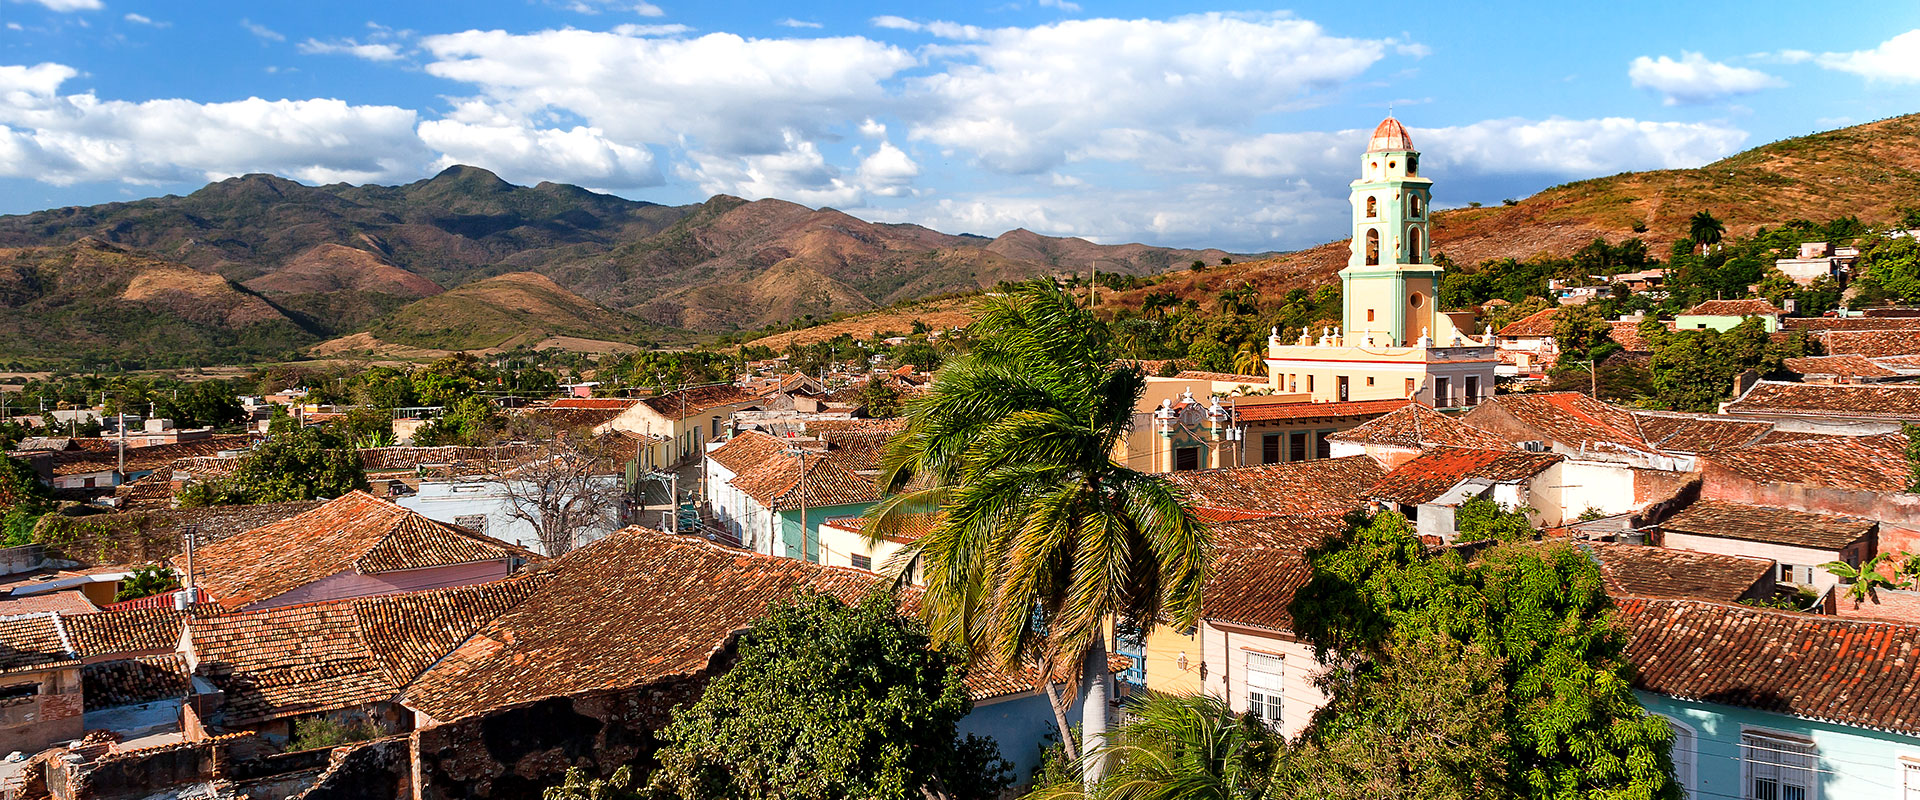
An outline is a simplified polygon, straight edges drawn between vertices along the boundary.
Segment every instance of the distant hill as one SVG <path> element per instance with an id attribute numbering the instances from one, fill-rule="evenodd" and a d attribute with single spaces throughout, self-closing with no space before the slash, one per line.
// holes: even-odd
<path id="1" fill-rule="evenodd" d="M 59 247 L 37 248 L 0 248 L 0 359 L 36 361 L 49 358 L 119 360 L 166 366 L 225 363 L 283 357 L 318 338 L 316 331 L 273 302 L 218 275 L 205 273 L 90 238 Z"/>
<path id="2" fill-rule="evenodd" d="M 445 350 L 507 349 L 521 344 L 532 345 L 557 336 L 630 345 L 661 334 L 630 315 L 609 310 L 564 289 L 545 276 L 527 271 L 486 278 L 409 304 L 377 321 L 364 333 L 373 349 L 386 345 Z"/>
<path id="3" fill-rule="evenodd" d="M 1688 220 L 1696 211 L 1707 210 L 1726 225 L 1728 236 L 1746 236 L 1759 228 L 1801 219 L 1819 222 L 1850 215 L 1881 225 L 1897 217 L 1902 208 L 1920 206 L 1920 113 L 1766 144 L 1698 168 L 1627 173 L 1555 186 L 1509 206 L 1445 210 L 1434 214 L 1432 251 L 1463 265 L 1501 258 L 1527 259 L 1537 254 L 1565 257 L 1599 237 L 1615 242 L 1638 236 L 1663 259 L 1673 242 L 1688 235 Z M 1341 240 L 1285 255 L 1212 268 L 1200 273 L 1182 273 L 1156 287 L 1128 292 L 1116 299 L 1135 305 L 1149 291 L 1170 292 L 1182 298 L 1207 298 L 1227 287 L 1248 283 L 1268 295 L 1331 282 L 1347 262 L 1350 240 Z"/>
<path id="4" fill-rule="evenodd" d="M 363 331 L 412 300 L 498 275 L 530 271 L 548 276 L 559 286 L 614 312 L 633 314 L 660 326 L 710 332 L 757 329 L 793 320 L 870 309 L 926 295 L 1088 268 L 1142 274 L 1199 258 L 1214 260 L 1228 254 L 1133 245 L 1108 246 L 1017 231 L 998 238 L 945 234 L 915 225 L 870 223 L 831 209 L 813 209 L 787 202 L 718 196 L 698 205 L 668 206 L 632 201 L 562 184 L 515 186 L 482 169 L 455 165 L 429 179 L 400 186 L 305 185 L 266 174 L 217 181 L 191 194 L 0 217 L 0 247 L 59 247 L 85 236 L 146 253 L 150 257 L 238 281 L 277 304 L 307 328 L 330 337 Z M 420 331 L 435 328 L 408 324 L 387 332 Z"/>

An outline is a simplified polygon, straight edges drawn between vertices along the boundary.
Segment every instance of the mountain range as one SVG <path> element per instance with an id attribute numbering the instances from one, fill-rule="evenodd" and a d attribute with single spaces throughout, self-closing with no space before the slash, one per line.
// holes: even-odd
<path id="1" fill-rule="evenodd" d="M 941 233 L 918 225 L 871 223 L 832 209 L 813 209 L 789 202 L 716 196 L 703 203 L 675 207 L 628 200 L 563 184 L 513 185 L 482 169 L 456 165 L 431 178 L 402 186 L 305 185 L 271 175 L 248 175 L 213 183 L 191 194 L 0 217 L 0 331 L 34 331 L 0 343 L 0 359 L 122 358 L 177 354 L 196 364 L 273 357 L 328 339 L 354 337 L 328 349 L 487 349 L 560 337 L 632 344 L 690 340 L 693 335 L 757 329 L 1047 274 L 1098 270 L 1144 275 L 1200 259 L 1215 263 L 1228 252 L 1093 243 L 1014 231 L 995 238 Z M 192 299 L 177 308 L 160 296 Z M 211 308 L 236 309 L 219 320 Z"/>

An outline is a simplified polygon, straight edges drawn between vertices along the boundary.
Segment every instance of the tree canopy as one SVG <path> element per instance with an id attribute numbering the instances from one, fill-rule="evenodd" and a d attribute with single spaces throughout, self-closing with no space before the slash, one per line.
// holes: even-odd
<path id="1" fill-rule="evenodd" d="M 973 709 L 965 684 L 966 658 L 934 648 L 923 624 L 898 612 L 893 598 L 877 592 L 851 608 L 829 596 L 807 593 L 776 607 L 742 639 L 736 662 L 709 684 L 696 704 L 675 711 L 674 720 L 658 734 L 664 743 L 651 784 L 686 800 L 733 798 L 808 800 L 853 797 L 877 800 L 919 800 L 925 792 L 958 800 L 995 798 L 1009 783 L 1009 767 L 991 740 L 957 734 L 956 724 Z"/>
<path id="2" fill-rule="evenodd" d="M 357 453 L 340 434 L 326 428 L 310 427 L 282 432 L 269 437 L 241 458 L 231 475 L 223 479 L 189 486 L 179 499 L 182 506 L 250 504 L 297 501 L 339 497 L 351 491 L 367 489 L 364 470 Z"/>

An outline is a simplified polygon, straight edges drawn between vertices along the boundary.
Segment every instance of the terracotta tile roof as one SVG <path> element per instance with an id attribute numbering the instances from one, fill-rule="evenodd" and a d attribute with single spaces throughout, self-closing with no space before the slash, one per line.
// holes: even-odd
<path id="1" fill-rule="evenodd" d="M 1611 339 L 1627 351 L 1636 352 L 1646 352 L 1651 350 L 1651 346 L 1640 333 L 1638 327 L 1640 323 L 1638 320 L 1610 320 L 1609 325 L 1609 334 Z M 1665 325 L 1671 329 L 1672 321 L 1666 321 Z"/>
<path id="2" fill-rule="evenodd" d="M 1174 374 L 1173 379 L 1218 382 L 1238 384 L 1245 384 L 1255 387 L 1269 386 L 1269 378 L 1262 376 L 1213 372 L 1194 370 L 1184 370 Z"/>
<path id="3" fill-rule="evenodd" d="M 1658 524 L 1661 531 L 1667 532 L 1836 551 L 1870 535 L 1877 525 L 1874 521 L 1834 515 L 1817 514 L 1773 507 L 1747 505 L 1711 500 L 1699 500 Z"/>
<path id="4" fill-rule="evenodd" d="M 789 454 L 783 449 L 736 473 L 729 483 L 767 508 L 783 509 L 876 502 L 881 498 L 878 489 L 871 479 L 860 476 L 840 459 L 829 454 L 811 453 L 800 455 Z"/>
<path id="5" fill-rule="evenodd" d="M 1341 515 L 1275 517 L 1257 520 L 1217 523 L 1211 526 L 1213 546 L 1208 578 L 1203 590 L 1202 617 L 1210 621 L 1257 627 L 1277 631 L 1291 631 L 1293 622 L 1288 608 L 1297 590 L 1311 577 L 1311 567 L 1306 558 L 1307 551 L 1342 533 L 1345 525 Z"/>
<path id="6" fill-rule="evenodd" d="M 420 447 L 402 446 L 358 449 L 357 454 L 364 470 L 371 472 L 414 471 L 424 466 L 452 465 L 457 469 L 484 470 L 497 463 L 516 463 L 523 460 L 536 449 L 532 446 L 508 445 L 499 447 L 472 447 L 458 446 Z"/>
<path id="7" fill-rule="evenodd" d="M 716 649 L 762 616 L 769 603 L 789 598 L 803 589 L 814 589 L 853 603 L 884 580 L 870 573 L 757 554 L 656 531 L 629 527 L 543 565 L 539 571 L 552 574 L 551 581 L 521 605 L 501 615 L 419 677 L 405 693 L 404 703 L 442 721 L 545 698 L 630 687 L 665 678 L 690 675 L 705 669 Z"/>
<path id="8" fill-rule="evenodd" d="M 1413 401 L 1405 399 L 1369 400 L 1324 402 L 1272 403 L 1240 405 L 1237 409 L 1238 418 L 1244 422 L 1254 422 L 1317 418 L 1346 418 L 1379 416 L 1396 410 Z"/>
<path id="9" fill-rule="evenodd" d="M 641 401 L 634 398 L 561 398 L 552 402 L 547 408 L 557 409 L 596 410 L 614 410 L 625 411 Z"/>
<path id="10" fill-rule="evenodd" d="M 1765 299 L 1744 299 L 1742 300 L 1711 300 L 1700 303 L 1682 313 L 1686 315 L 1696 316 L 1783 316 L 1785 312 Z"/>
<path id="11" fill-rule="evenodd" d="M 919 514 L 901 515 L 893 531 L 881 537 L 884 540 L 901 544 L 909 544 L 922 538 L 934 528 L 937 520 L 937 514 Z M 860 516 L 842 516 L 826 520 L 823 524 L 828 526 L 855 533 L 863 533 L 866 528 L 866 519 Z"/>
<path id="12" fill-rule="evenodd" d="M 1848 418 L 1920 421 L 1920 385 L 1896 384 L 1812 384 L 1760 381 L 1740 397 L 1724 406 L 1727 414 L 1792 414 Z"/>
<path id="13" fill-rule="evenodd" d="M 1786 369 L 1796 374 L 1861 378 L 1885 378 L 1896 377 L 1901 374 L 1878 364 L 1861 355 L 1849 354 L 1783 359 Z"/>
<path id="14" fill-rule="evenodd" d="M 1160 476 L 1186 493 L 1189 501 L 1203 518 L 1218 521 L 1282 515 L 1341 513 L 1362 505 L 1361 492 L 1385 475 L 1384 467 L 1367 455 L 1228 469 L 1181 471 Z"/>
<path id="15" fill-rule="evenodd" d="M 1495 337 L 1508 338 L 1527 338 L 1551 336 L 1560 308 L 1548 308 L 1537 312 L 1507 325 L 1495 333 Z"/>
<path id="16" fill-rule="evenodd" d="M 1830 331 L 1820 334 L 1819 339 L 1829 355 L 1859 355 L 1874 358 L 1920 354 L 1920 330 L 1868 330 L 1864 331 Z"/>
<path id="17" fill-rule="evenodd" d="M 1492 483 L 1510 483 L 1530 478 L 1565 458 L 1557 454 L 1506 450 L 1489 450 L 1458 448 L 1434 448 L 1397 467 L 1363 492 L 1366 497 L 1413 505 L 1431 502 L 1462 482 L 1476 480 Z"/>
<path id="18" fill-rule="evenodd" d="M 1697 453 L 1751 444 L 1772 430 L 1772 423 L 1733 419 L 1717 415 L 1658 412 L 1632 412 L 1640 433 L 1650 448 L 1664 452 Z"/>
<path id="19" fill-rule="evenodd" d="M 213 456 L 224 450 L 243 450 L 251 447 L 258 438 L 249 434 L 229 435 L 221 434 L 200 440 L 178 443 L 126 448 L 126 472 L 154 471 L 164 469 L 178 459 L 200 456 Z M 114 471 L 118 464 L 117 448 L 55 452 L 49 455 L 52 473 L 57 476 Z"/>
<path id="20" fill-rule="evenodd" d="M 1766 445 L 1819 439 L 1840 438 L 1851 438 L 1839 435 L 1801 431 L 1788 431 L 1775 429 L 1754 442 L 1755 445 Z"/>
<path id="21" fill-rule="evenodd" d="M 1904 492 L 1909 475 L 1909 466 L 1905 456 L 1906 438 L 1898 433 L 1864 437 L 1823 437 L 1715 451 L 1702 455 L 1705 459 L 1753 481 L 1764 483 L 1802 484 L 1878 492 Z"/>
<path id="22" fill-rule="evenodd" d="M 86 664 L 81 668 L 84 703 L 86 711 L 186 697 L 191 690 L 185 657 L 177 652 L 167 654 Z"/>
<path id="23" fill-rule="evenodd" d="M 612 421 L 623 413 L 625 409 L 573 409 L 535 408 L 525 412 L 541 423 L 555 428 L 570 430 L 584 428 L 594 428 Z"/>
<path id="24" fill-rule="evenodd" d="M 1724 555 L 1644 545 L 1593 542 L 1581 545 L 1592 553 L 1599 565 L 1609 595 L 1620 597 L 1628 596 L 1702 599 L 1737 603 L 1775 569 L 1771 559 Z"/>
<path id="25" fill-rule="evenodd" d="M 1631 413 L 1576 392 L 1554 392 L 1498 395 L 1483 402 L 1482 407 L 1493 407 L 1508 413 L 1523 425 L 1534 430 L 1542 439 L 1572 448 L 1621 452 L 1645 452 L 1647 444 L 1637 431 L 1637 423 Z"/>
<path id="26" fill-rule="evenodd" d="M 1487 449 L 1514 449 L 1515 445 L 1492 433 L 1476 428 L 1422 404 L 1410 403 L 1401 408 L 1351 429 L 1328 435 L 1328 440 L 1410 448 L 1442 446 Z"/>
<path id="27" fill-rule="evenodd" d="M 219 713 L 222 726 L 236 728 L 281 717 L 334 710 L 390 699 L 398 690 L 386 678 L 381 666 L 361 640 L 351 602 L 337 602 L 287 607 L 194 620 L 189 626 L 195 673 L 225 693 L 225 704 Z"/>
<path id="28" fill-rule="evenodd" d="M 720 446 L 708 452 L 706 456 L 730 472 L 738 475 L 773 457 L 788 447 L 787 443 L 773 436 L 755 431 L 743 431 L 733 436 Z"/>
<path id="29" fill-rule="evenodd" d="M 538 561 L 541 557 L 520 547 L 427 518 L 358 490 L 305 513 L 196 549 L 195 567 L 199 586 L 227 608 L 238 608 L 279 595 L 337 573 L 352 570 L 366 574 L 505 559 Z M 184 570 L 184 556 L 175 558 L 176 568 Z"/>
<path id="30" fill-rule="evenodd" d="M 880 469 L 882 459 L 887 445 L 895 434 L 881 431 L 842 430 L 826 430 L 817 435 L 829 445 L 830 452 L 844 465 L 856 471 L 871 471 Z"/>
<path id="31" fill-rule="evenodd" d="M 1833 617 L 1700 601 L 1633 598 L 1618 602 L 1617 619 L 1631 638 L 1626 655 L 1635 668 L 1637 688 L 1679 698 L 1731 705 L 1831 722 L 1913 734 L 1920 733 L 1920 641 L 1920 625 L 1850 620 Z"/>
<path id="32" fill-rule="evenodd" d="M 53 612 L 68 616 L 79 616 L 97 612 L 101 609 L 92 602 L 78 589 L 70 589 L 35 593 L 16 596 L 0 593 L 0 616 L 13 616 Z"/>
<path id="33" fill-rule="evenodd" d="M 642 398 L 640 401 L 656 412 L 670 419 L 702 412 L 710 409 L 755 400 L 754 395 L 732 384 L 717 385 L 692 387 L 652 397 Z"/>
<path id="34" fill-rule="evenodd" d="M 78 655 L 74 651 L 64 628 L 59 614 L 50 612 L 0 617 L 0 675 L 78 664 Z"/>
<path id="35" fill-rule="evenodd" d="M 1832 331 L 1920 330 L 1920 317 L 1829 317 L 1799 318 L 1798 317 L 1782 319 L 1782 327 L 1791 330 Z"/>
<path id="36" fill-rule="evenodd" d="M 94 658 L 112 655 L 139 654 L 173 650 L 179 646 L 188 613 L 168 607 L 119 610 L 68 617 L 64 621 L 74 647 L 83 657 Z"/>
<path id="37" fill-rule="evenodd" d="M 380 664 L 388 681 L 395 686 L 404 686 L 490 620 L 519 604 L 552 579 L 550 574 L 534 574 L 486 584 L 363 599 L 351 602 L 361 638 Z"/>

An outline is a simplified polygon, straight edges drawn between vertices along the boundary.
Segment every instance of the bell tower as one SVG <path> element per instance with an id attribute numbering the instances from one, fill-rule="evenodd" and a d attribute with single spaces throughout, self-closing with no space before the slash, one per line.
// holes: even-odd
<path id="1" fill-rule="evenodd" d="M 1363 155 L 1361 177 L 1351 183 L 1353 234 L 1349 264 L 1342 272 L 1344 337 L 1349 346 L 1412 347 L 1423 337 L 1442 336 L 1436 310 L 1441 270 L 1429 263 L 1429 226 L 1431 181 L 1419 175 L 1419 152 L 1414 149 L 1407 129 L 1391 115 L 1377 126 Z"/>

